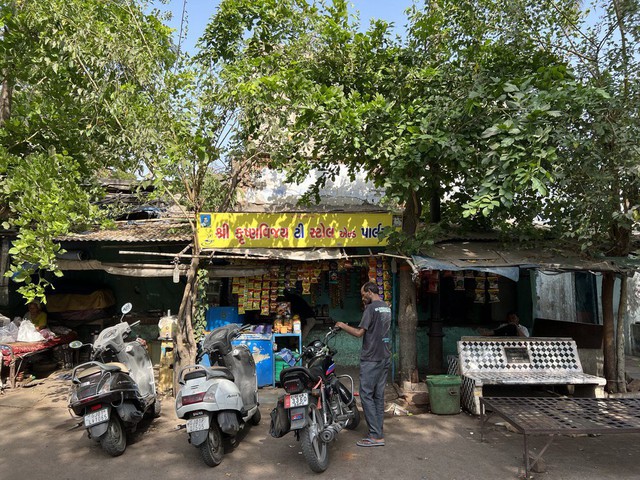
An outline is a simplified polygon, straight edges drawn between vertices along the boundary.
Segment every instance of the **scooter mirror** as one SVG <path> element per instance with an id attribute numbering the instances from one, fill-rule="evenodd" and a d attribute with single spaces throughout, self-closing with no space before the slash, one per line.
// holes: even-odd
<path id="1" fill-rule="evenodd" d="M 129 302 L 128 302 L 124 304 L 121 309 L 122 314 L 124 315 L 128 313 L 132 310 L 132 304 Z"/>
<path id="2" fill-rule="evenodd" d="M 77 340 L 76 340 L 69 343 L 69 347 L 73 349 L 77 349 L 83 346 L 83 344 L 81 341 Z"/>

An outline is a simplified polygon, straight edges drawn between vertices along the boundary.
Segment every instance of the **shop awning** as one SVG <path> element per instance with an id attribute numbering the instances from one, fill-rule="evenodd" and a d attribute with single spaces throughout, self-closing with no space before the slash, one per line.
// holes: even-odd
<path id="1" fill-rule="evenodd" d="M 513 246 L 506 246 L 497 242 L 447 242 L 434 245 L 426 255 L 412 256 L 413 260 L 417 268 L 421 270 L 470 270 L 497 274 L 517 281 L 520 268 L 534 268 L 547 271 L 569 271 L 616 272 L 625 270 L 610 259 L 592 260 L 580 257 L 572 252 L 563 252 L 557 246 L 553 245 L 548 248 L 524 249 Z"/>
<path id="2" fill-rule="evenodd" d="M 58 259 L 59 268 L 64 271 L 77 270 L 101 270 L 114 275 L 137 277 L 172 277 L 176 267 L 173 265 L 149 264 L 119 263 L 104 263 L 97 260 L 70 260 Z M 241 277 L 260 276 L 268 273 L 268 268 L 253 266 L 249 267 L 237 266 L 209 266 L 209 277 Z M 180 275 L 187 275 L 188 264 L 179 264 L 177 267 Z"/>
<path id="3" fill-rule="evenodd" d="M 458 266 L 451 262 L 442 260 L 438 260 L 430 257 L 413 256 L 414 263 L 419 270 L 441 270 L 456 271 L 469 270 L 495 274 L 505 277 L 517 282 L 519 278 L 519 267 L 496 267 L 468 266 Z"/>

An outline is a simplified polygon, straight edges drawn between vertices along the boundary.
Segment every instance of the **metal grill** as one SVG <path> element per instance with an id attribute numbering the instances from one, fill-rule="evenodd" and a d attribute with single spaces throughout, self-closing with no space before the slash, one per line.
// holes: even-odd
<path id="1" fill-rule="evenodd" d="M 626 433 L 640 433 L 640 399 L 630 398 L 625 399 L 561 398 L 548 398 L 493 397 L 481 399 L 485 409 L 490 410 L 504 418 L 523 434 L 603 434 Z"/>
<path id="2" fill-rule="evenodd" d="M 526 478 L 528 478 L 530 469 L 537 463 L 550 445 L 555 435 L 640 433 L 640 398 L 606 398 L 524 397 L 484 397 L 480 399 L 481 409 L 481 437 L 483 441 L 486 422 L 494 414 L 503 418 L 524 436 L 523 454 Z M 550 435 L 548 440 L 538 455 L 532 455 L 529 449 L 528 435 Z"/>

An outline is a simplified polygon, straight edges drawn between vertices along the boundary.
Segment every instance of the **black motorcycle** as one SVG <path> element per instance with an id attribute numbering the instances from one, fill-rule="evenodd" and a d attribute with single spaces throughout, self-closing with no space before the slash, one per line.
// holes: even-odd
<path id="1" fill-rule="evenodd" d="M 132 325 L 122 321 L 125 314 L 131 310 L 131 304 L 127 303 L 122 308 L 122 316 L 119 323 L 101 331 L 93 345 L 75 341 L 69 345 L 73 348 L 79 348 L 86 345 L 92 348 L 90 361 L 74 367 L 72 374 L 72 384 L 69 405 L 75 415 L 83 417 L 83 425 L 87 430 L 89 437 L 97 440 L 105 452 L 112 456 L 122 455 L 126 448 L 126 431 L 134 431 L 136 426 L 146 414 L 156 417 L 160 416 L 160 400 L 156 393 L 152 363 L 145 347 L 138 340 L 127 341 Z"/>
<path id="2" fill-rule="evenodd" d="M 326 470 L 329 464 L 328 445 L 343 428 L 354 429 L 359 425 L 360 416 L 353 393 L 354 385 L 353 379 L 348 375 L 337 375 L 333 357 L 337 352 L 327 344 L 341 329 L 331 328 L 322 341 L 317 339 L 304 348 L 300 359 L 302 366 L 295 366 L 281 370 L 280 382 L 286 393 L 279 398 L 277 406 L 272 413 L 271 435 L 275 437 L 280 437 L 292 430 L 301 443 L 302 453 L 312 471 L 320 473 Z M 350 389 L 342 383 L 341 379 L 349 380 Z"/>

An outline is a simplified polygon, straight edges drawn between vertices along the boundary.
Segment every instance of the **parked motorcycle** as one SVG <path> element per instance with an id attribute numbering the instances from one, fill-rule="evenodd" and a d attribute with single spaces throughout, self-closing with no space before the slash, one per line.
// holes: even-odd
<path id="1" fill-rule="evenodd" d="M 322 340 L 317 340 L 304 347 L 301 357 L 302 366 L 295 366 L 281 370 L 280 381 L 286 393 L 278 399 L 278 405 L 272 414 L 272 435 L 277 437 L 282 436 L 289 431 L 294 431 L 297 440 L 301 441 L 302 453 L 311 470 L 319 473 L 325 471 L 329 464 L 328 445 L 343 428 L 354 429 L 359 425 L 360 416 L 353 393 L 354 385 L 353 379 L 348 375 L 337 375 L 333 356 L 338 352 L 329 346 L 329 342 L 341 329 L 331 328 Z M 349 388 L 342 383 L 341 379 L 348 380 Z"/>
<path id="2" fill-rule="evenodd" d="M 220 464 L 224 455 L 223 435 L 232 440 L 248 420 L 254 425 L 260 424 L 261 416 L 258 399 L 258 387 L 255 362 L 249 348 L 243 344 L 233 346 L 231 342 L 245 330 L 236 324 L 229 324 L 216 329 L 205 337 L 197 361 L 201 360 L 204 355 L 208 355 L 211 366 L 193 365 L 185 367 L 180 373 L 179 382 L 182 386 L 176 398 L 176 411 L 179 418 L 186 419 L 186 428 L 191 444 L 199 448 L 203 460 L 210 468 Z"/>
<path id="3" fill-rule="evenodd" d="M 70 343 L 71 348 L 91 347 L 90 361 L 77 366 L 72 371 L 72 384 L 69 402 L 69 406 L 77 416 L 83 417 L 83 423 L 90 438 L 97 440 L 105 452 L 112 456 L 119 456 L 125 451 L 127 443 L 126 432 L 133 432 L 140 421 L 146 415 L 152 415 L 157 418 L 160 414 L 160 400 L 156 393 L 152 362 L 145 347 L 137 340 L 127 341 L 131 328 L 139 323 L 129 324 L 123 321 L 125 315 L 131 311 L 132 305 L 128 303 L 121 308 L 122 315 L 118 324 L 103 329 L 92 345 L 76 341 Z"/>

